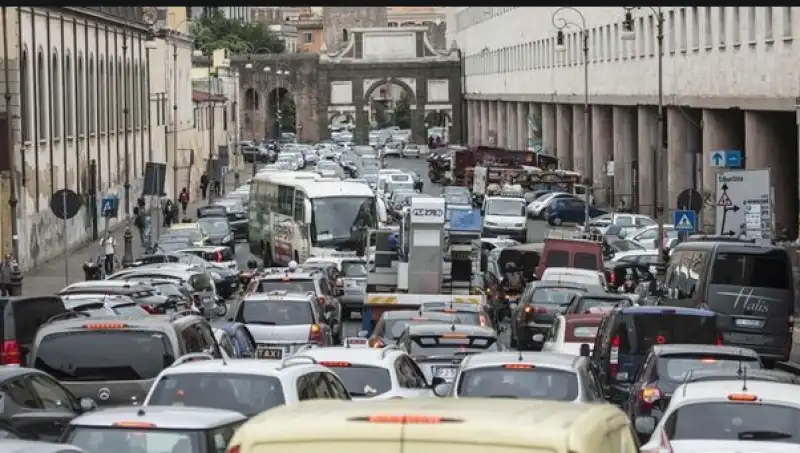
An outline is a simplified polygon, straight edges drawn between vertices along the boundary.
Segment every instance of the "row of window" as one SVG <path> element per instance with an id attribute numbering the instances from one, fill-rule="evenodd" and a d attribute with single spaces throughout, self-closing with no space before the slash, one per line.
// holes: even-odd
<path id="1" fill-rule="evenodd" d="M 224 131 L 228 130 L 228 106 L 216 106 L 207 105 L 203 106 L 194 106 L 193 128 L 200 130 L 208 130 L 211 126 L 211 115 L 216 113 L 211 113 L 217 108 L 221 108 L 223 117 L 222 120 L 223 122 L 222 127 Z"/>
<path id="2" fill-rule="evenodd" d="M 256 204 L 261 212 L 272 212 L 292 217 L 297 221 L 303 222 L 305 217 L 305 209 L 304 204 L 305 198 L 305 194 L 291 186 L 276 185 L 264 182 L 256 182 L 254 186 L 254 193 L 253 197 Z"/>
<path id="3" fill-rule="evenodd" d="M 664 52 L 710 51 L 715 47 L 721 51 L 741 45 L 744 31 L 748 45 L 756 45 L 758 36 L 768 45 L 773 44 L 776 35 L 788 42 L 792 37 L 792 7 L 690 7 L 673 9 L 664 14 Z M 466 75 L 480 75 L 562 67 L 583 64 L 583 34 L 579 30 L 565 33 L 563 54 L 557 53 L 555 33 L 551 37 L 491 51 L 487 49 L 480 53 L 466 57 Z M 621 22 L 587 29 L 588 57 L 590 62 L 617 61 L 621 59 L 655 57 L 657 50 L 658 19 L 653 13 L 634 18 L 634 41 L 622 40 L 623 27 Z M 775 30 L 775 19 L 780 21 L 780 27 Z"/>
<path id="4" fill-rule="evenodd" d="M 93 53 L 89 53 L 87 66 L 80 51 L 74 61 L 68 49 L 62 56 L 55 48 L 48 57 L 40 47 L 32 59 L 27 49 L 23 49 L 20 62 L 21 124 L 23 141 L 69 138 L 86 134 L 123 132 L 126 123 L 129 131 L 147 125 L 147 69 L 143 61 L 123 61 L 121 57 L 105 57 L 101 55 L 96 63 Z M 126 119 L 125 107 L 129 112 Z"/>
<path id="5" fill-rule="evenodd" d="M 456 14 L 456 31 L 458 32 L 476 25 L 485 21 L 504 14 L 505 14 L 520 7 L 468 7 Z"/>

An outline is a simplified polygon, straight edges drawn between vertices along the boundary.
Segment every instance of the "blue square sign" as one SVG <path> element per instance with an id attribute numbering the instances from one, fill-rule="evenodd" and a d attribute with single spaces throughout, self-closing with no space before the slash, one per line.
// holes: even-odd
<path id="1" fill-rule="evenodd" d="M 105 218 L 116 218 L 118 215 L 118 198 L 114 196 L 104 196 L 101 201 L 101 216 Z"/>
<path id="2" fill-rule="evenodd" d="M 742 150 L 725 150 L 725 167 L 732 169 L 738 169 L 743 167 L 742 156 Z"/>
<path id="3" fill-rule="evenodd" d="M 673 212 L 673 224 L 676 230 L 682 232 L 692 232 L 696 230 L 697 220 L 697 216 L 695 212 L 691 210 L 677 210 Z"/>

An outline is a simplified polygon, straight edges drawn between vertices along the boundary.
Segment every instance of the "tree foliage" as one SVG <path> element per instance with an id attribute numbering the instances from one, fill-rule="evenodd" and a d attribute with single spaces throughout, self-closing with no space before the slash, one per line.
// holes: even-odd
<path id="1" fill-rule="evenodd" d="M 411 111 L 409 98 L 407 93 L 403 92 L 400 98 L 395 104 L 394 113 L 395 125 L 402 129 L 411 129 Z"/>
<path id="2" fill-rule="evenodd" d="M 282 132 L 296 132 L 296 104 L 293 97 L 289 94 L 286 94 L 282 97 L 280 109 L 281 114 L 280 123 Z"/>
<path id="3" fill-rule="evenodd" d="M 285 51 L 284 43 L 270 31 L 266 25 L 258 23 L 245 23 L 237 19 L 228 19 L 220 11 L 216 11 L 212 14 L 205 15 L 197 21 L 193 22 L 191 31 L 195 38 L 195 48 L 201 50 L 205 55 L 209 55 L 216 49 L 224 48 L 235 54 L 247 54 L 280 53 Z"/>

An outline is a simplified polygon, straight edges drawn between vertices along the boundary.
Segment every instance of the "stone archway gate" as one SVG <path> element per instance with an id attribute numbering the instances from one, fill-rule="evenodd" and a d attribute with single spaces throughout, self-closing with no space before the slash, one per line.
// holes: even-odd
<path id="1" fill-rule="evenodd" d="M 259 94 L 259 108 L 254 111 L 242 110 L 242 137 L 265 137 L 276 116 L 268 107 L 269 93 L 280 86 L 287 89 L 295 99 L 298 137 L 303 142 L 314 142 L 330 137 L 329 118 L 343 114 L 355 118 L 354 142 L 365 145 L 368 141 L 370 98 L 375 90 L 386 85 L 388 79 L 407 93 L 410 101 L 412 138 L 415 143 L 426 143 L 425 117 L 434 112 L 452 120 L 449 124 L 449 141 L 464 143 L 466 138 L 462 136 L 462 72 L 460 59 L 456 50 L 443 52 L 435 50 L 428 41 L 425 27 L 371 28 L 349 30 L 350 39 L 339 52 L 315 54 L 303 53 L 272 55 L 233 56 L 230 63 L 239 70 L 241 83 L 239 106 L 250 104 L 244 97 L 250 87 L 255 88 Z M 273 70 L 278 66 L 288 70 L 290 75 L 278 78 Z M 270 67 L 272 71 L 264 72 L 263 67 Z M 244 67 L 250 61 L 252 69 Z"/>

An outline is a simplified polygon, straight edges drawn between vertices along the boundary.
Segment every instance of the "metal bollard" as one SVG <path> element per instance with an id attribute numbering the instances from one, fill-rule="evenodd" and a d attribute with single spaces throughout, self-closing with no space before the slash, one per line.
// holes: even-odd
<path id="1" fill-rule="evenodd" d="M 22 289 L 23 275 L 21 271 L 17 266 L 12 270 L 11 277 L 11 281 L 9 291 L 9 296 L 22 296 Z"/>

